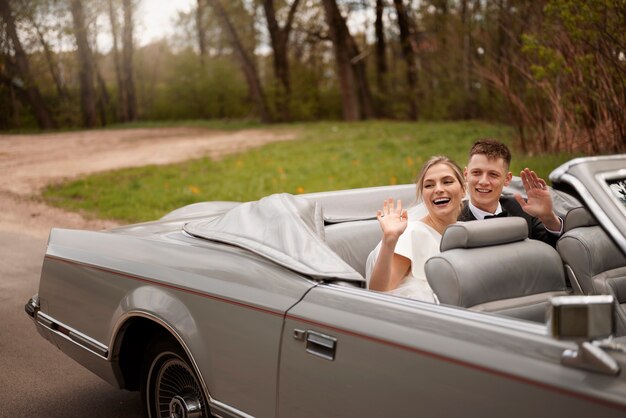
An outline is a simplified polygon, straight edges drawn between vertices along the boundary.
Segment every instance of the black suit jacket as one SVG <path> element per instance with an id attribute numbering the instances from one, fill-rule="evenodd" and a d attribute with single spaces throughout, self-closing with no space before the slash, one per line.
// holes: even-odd
<path id="1" fill-rule="evenodd" d="M 524 218 L 528 225 L 528 235 L 530 239 L 534 239 L 542 241 L 554 247 L 559 237 L 558 234 L 553 234 L 546 230 L 542 222 L 537 218 L 531 216 L 524 212 L 518 202 L 512 196 L 502 196 L 499 200 L 503 210 L 507 212 L 508 216 L 516 216 Z M 460 221 L 467 221 L 476 220 L 476 219 L 470 209 L 467 201 L 465 201 L 458 219 Z"/>

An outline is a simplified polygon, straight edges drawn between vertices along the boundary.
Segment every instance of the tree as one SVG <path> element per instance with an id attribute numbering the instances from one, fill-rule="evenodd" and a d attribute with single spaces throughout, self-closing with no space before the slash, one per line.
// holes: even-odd
<path id="1" fill-rule="evenodd" d="M 199 53 L 201 61 L 203 63 L 207 55 L 206 38 L 206 30 L 204 22 L 205 8 L 205 0 L 197 0 L 196 19 L 196 26 L 197 32 Z"/>
<path id="2" fill-rule="evenodd" d="M 414 40 L 414 25 L 409 16 L 405 7 L 403 0 L 394 0 L 400 31 L 400 39 L 402 52 L 406 65 L 406 75 L 408 86 L 408 98 L 409 105 L 408 118 L 412 120 L 417 120 L 419 115 L 417 102 L 418 96 L 418 76 L 415 53 L 416 48 Z"/>
<path id="3" fill-rule="evenodd" d="M 13 44 L 15 62 L 19 75 L 23 82 L 23 87 L 18 90 L 23 90 L 25 94 L 22 96 L 30 105 L 33 111 L 38 124 L 41 129 L 51 129 L 57 126 L 51 115 L 34 80 L 27 57 L 17 33 L 15 22 L 8 0 L 0 0 L 0 15 L 4 21 L 7 34 Z"/>
<path id="4" fill-rule="evenodd" d="M 126 93 L 126 88 L 124 84 L 124 79 L 122 76 L 121 61 L 119 51 L 119 40 L 118 42 L 119 32 L 118 19 L 116 11 L 114 7 L 113 0 L 108 0 L 109 12 L 109 19 L 111 27 L 112 47 L 111 51 L 113 58 L 117 89 L 117 117 L 119 121 L 124 122 L 128 121 L 128 117 Z"/>
<path id="5" fill-rule="evenodd" d="M 69 97 L 69 94 L 61 78 L 57 62 L 56 62 L 54 53 L 46 40 L 42 29 L 33 15 L 29 15 L 30 22 L 35 30 L 40 43 L 43 49 L 50 74 L 56 87 L 59 97 L 66 101 Z"/>
<path id="6" fill-rule="evenodd" d="M 385 5 L 384 0 L 376 0 L 376 15 L 375 24 L 376 46 L 376 58 L 377 80 L 378 92 L 386 92 L 386 78 L 388 70 L 386 55 L 386 47 L 384 31 L 383 13 Z"/>
<path id="7" fill-rule="evenodd" d="M 588 153 L 623 152 L 626 148 L 626 72 L 624 52 L 626 45 L 626 3 L 620 0 L 593 2 L 578 0 L 549 0 L 546 5 L 543 18 L 539 23 L 537 32 L 522 36 L 523 52 L 527 60 L 523 69 L 532 76 L 527 79 L 543 93 L 538 97 L 546 102 L 532 111 L 543 123 L 539 131 L 542 138 L 546 139 L 543 144 L 544 151 L 583 151 Z"/>
<path id="8" fill-rule="evenodd" d="M 263 123 L 271 123 L 272 118 L 267 105 L 266 97 L 257 72 L 252 59 L 246 51 L 240 38 L 223 5 L 220 0 L 208 0 L 216 13 L 221 23 L 222 28 L 226 32 L 245 77 L 251 98 L 254 103 Z"/>
<path id="9" fill-rule="evenodd" d="M 279 86 L 279 105 L 283 120 L 290 120 L 291 118 L 289 109 L 291 92 L 289 73 L 288 51 L 289 35 L 291 31 L 296 10 L 301 0 L 293 0 L 289 10 L 287 19 L 282 29 L 277 20 L 274 4 L 274 0 L 263 0 L 263 5 L 272 46 L 273 54 L 274 74 Z"/>
<path id="10" fill-rule="evenodd" d="M 122 0 L 124 19 L 122 55 L 122 71 L 123 85 L 125 89 L 126 106 L 127 116 L 129 121 L 134 121 L 136 118 L 136 99 L 133 72 L 133 54 L 134 50 L 133 41 L 133 9 L 132 0 Z"/>
<path id="11" fill-rule="evenodd" d="M 333 47 L 342 101 L 344 120 L 352 121 L 374 117 L 374 111 L 368 81 L 366 75 L 364 57 L 359 50 L 337 5 L 336 0 L 322 0 L 330 37 Z"/>
<path id="12" fill-rule="evenodd" d="M 71 12 L 73 17 L 74 31 L 77 47 L 77 51 L 79 66 L 79 72 L 81 104 L 83 119 L 83 125 L 86 127 L 94 127 L 96 124 L 96 95 L 94 85 L 94 68 L 92 56 L 89 46 L 83 6 L 81 0 L 71 0 Z"/>

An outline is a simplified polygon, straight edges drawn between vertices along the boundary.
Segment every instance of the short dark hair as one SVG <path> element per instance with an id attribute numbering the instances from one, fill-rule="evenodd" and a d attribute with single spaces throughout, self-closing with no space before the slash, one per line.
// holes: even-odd
<path id="1" fill-rule="evenodd" d="M 498 141 L 491 139 L 482 139 L 475 142 L 471 148 L 469 154 L 469 160 L 472 156 L 477 154 L 484 155 L 489 159 L 495 159 L 502 158 L 506 164 L 507 170 L 510 165 L 511 159 L 511 153 L 508 147 L 504 144 Z"/>

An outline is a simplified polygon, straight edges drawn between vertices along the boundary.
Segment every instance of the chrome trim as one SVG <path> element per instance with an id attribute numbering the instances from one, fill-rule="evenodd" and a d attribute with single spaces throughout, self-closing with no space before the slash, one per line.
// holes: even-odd
<path id="1" fill-rule="evenodd" d="M 222 417 L 221 413 L 227 413 L 227 416 L 232 416 L 244 418 L 254 418 L 254 416 L 245 413 L 227 405 L 221 402 L 214 400 L 210 402 L 210 409 L 212 414 Z"/>
<path id="2" fill-rule="evenodd" d="M 38 295 L 34 295 L 36 296 L 31 297 L 25 305 L 25 312 L 34 320 L 40 308 L 38 302 Z"/>
<path id="3" fill-rule="evenodd" d="M 567 264 L 564 266 L 568 277 L 570 278 L 570 281 L 573 286 L 574 292 L 575 290 L 575 295 L 583 295 L 585 294 L 580 284 L 578 279 L 575 274 L 570 265 Z"/>
<path id="4" fill-rule="evenodd" d="M 310 354 L 330 361 L 334 361 L 337 342 L 338 338 L 311 330 L 307 330 L 306 335 L 306 352 Z"/>
<path id="5" fill-rule="evenodd" d="M 577 349 L 570 349 L 566 350 L 562 353 L 561 362 L 564 366 L 576 368 L 613 376 L 620 374 L 620 367 L 616 360 L 601 348 L 587 341 L 583 341 L 578 343 Z"/>
<path id="6" fill-rule="evenodd" d="M 113 329 L 109 346 L 119 348 L 115 344 L 120 331 L 124 324 L 132 318 L 137 317 L 148 319 L 164 327 L 177 341 L 181 346 L 192 364 L 194 370 L 199 378 L 202 388 L 207 396 L 207 399 L 212 400 L 203 377 L 191 352 L 188 346 L 173 326 L 172 326 L 160 317 L 145 311 L 133 310 L 125 313 L 119 317 Z M 112 358 L 113 354 L 111 351 L 110 355 Z"/>
<path id="7" fill-rule="evenodd" d="M 624 250 L 626 250 L 626 239 L 612 221 L 606 214 L 591 195 L 582 182 L 574 176 L 570 174 L 564 174 L 560 179 L 571 185 L 585 202 L 588 208 L 600 224 L 619 245 Z"/>
<path id="8" fill-rule="evenodd" d="M 39 311 L 35 317 L 36 322 L 56 335 L 61 337 L 106 361 L 110 361 L 109 354 L 109 350 L 107 346 L 71 327 L 57 320 L 46 314 Z"/>

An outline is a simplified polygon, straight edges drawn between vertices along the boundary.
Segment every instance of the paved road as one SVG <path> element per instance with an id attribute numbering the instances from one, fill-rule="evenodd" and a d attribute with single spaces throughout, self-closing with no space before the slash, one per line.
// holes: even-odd
<path id="1" fill-rule="evenodd" d="M 142 416 L 140 399 L 138 393 L 116 389 L 67 357 L 37 333 L 33 323 L 24 312 L 24 304 L 37 290 L 40 271 L 46 244 L 45 238 L 0 230 L 0 417 L 137 417 Z"/>

